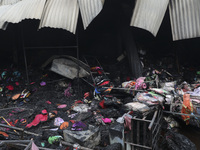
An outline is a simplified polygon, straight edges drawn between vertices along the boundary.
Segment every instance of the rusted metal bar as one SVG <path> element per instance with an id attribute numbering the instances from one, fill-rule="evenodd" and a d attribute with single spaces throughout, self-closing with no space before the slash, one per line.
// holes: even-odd
<path id="1" fill-rule="evenodd" d="M 3 127 L 17 130 L 21 131 L 27 134 L 30 134 L 36 136 L 41 136 L 43 135 L 37 134 L 32 132 L 26 131 L 22 128 L 15 127 L 6 125 L 4 124 L 0 124 L 1 127 Z"/>

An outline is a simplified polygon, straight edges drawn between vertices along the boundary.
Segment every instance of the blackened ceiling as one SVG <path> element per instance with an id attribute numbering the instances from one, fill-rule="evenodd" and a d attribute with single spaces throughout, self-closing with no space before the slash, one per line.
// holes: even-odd
<path id="1" fill-rule="evenodd" d="M 12 63 L 14 55 L 18 55 L 18 59 L 22 65 L 23 63 L 23 52 L 22 54 L 23 42 L 25 47 L 62 46 L 72 45 L 76 45 L 78 36 L 78 41 L 80 53 L 85 54 L 103 56 L 109 56 L 112 58 L 114 58 L 121 54 L 124 50 L 120 45 L 119 37 L 120 33 L 119 31 L 122 26 L 129 28 L 129 25 L 134 7 L 135 1 L 131 0 L 106 0 L 103 9 L 97 17 L 93 21 L 86 30 L 83 30 L 80 13 L 79 18 L 78 28 L 75 36 L 66 30 L 58 29 L 45 28 L 38 31 L 39 20 L 25 20 L 18 24 L 9 24 L 7 31 L 0 31 L 1 51 L 1 62 Z M 184 61 L 191 62 L 191 64 L 200 64 L 199 58 L 199 38 L 177 41 L 172 41 L 171 29 L 170 24 L 169 14 L 168 9 L 159 30 L 157 37 L 153 37 L 151 33 L 142 29 L 131 27 L 131 31 L 138 47 L 138 49 L 145 49 L 150 54 L 155 56 L 155 59 L 163 55 L 174 54 L 179 56 L 182 64 Z M 27 55 L 29 63 L 34 63 L 36 59 L 42 62 L 51 55 L 58 54 L 65 54 L 76 55 L 75 50 L 71 49 L 49 49 L 39 48 L 41 49 L 27 50 Z M 14 51 L 18 54 L 12 52 Z"/>

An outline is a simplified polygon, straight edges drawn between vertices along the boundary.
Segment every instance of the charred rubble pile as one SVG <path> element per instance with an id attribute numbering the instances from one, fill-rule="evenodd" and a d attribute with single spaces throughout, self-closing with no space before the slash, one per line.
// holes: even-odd
<path id="1" fill-rule="evenodd" d="M 0 149 L 76 149 L 116 150 L 136 148 L 153 149 L 196 149 L 195 144 L 182 134 L 178 133 L 175 129 L 180 127 L 177 118 L 187 125 L 191 125 L 199 128 L 200 122 L 200 72 L 195 69 L 195 75 L 192 82 L 184 81 L 183 74 L 178 76 L 170 72 L 165 68 L 148 67 L 144 72 L 142 77 L 136 78 L 130 77 L 125 63 L 120 64 L 113 66 L 106 65 L 102 67 L 99 62 L 93 66 L 70 57 L 56 58 L 48 60 L 43 66 L 43 69 L 37 69 L 29 68 L 28 72 L 29 76 L 29 81 L 27 81 L 25 71 L 13 67 L 1 68 L 0 73 L 0 115 Z M 50 70 L 48 66 L 50 63 Z"/>

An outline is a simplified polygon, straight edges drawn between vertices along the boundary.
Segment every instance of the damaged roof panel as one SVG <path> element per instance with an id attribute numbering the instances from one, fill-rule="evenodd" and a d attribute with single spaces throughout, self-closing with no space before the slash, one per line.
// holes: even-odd
<path id="1" fill-rule="evenodd" d="M 22 0 L 1 0 L 0 3 L 0 5 L 11 5 L 16 3 Z"/>
<path id="2" fill-rule="evenodd" d="M 4 22 L 14 23 L 18 23 L 24 19 L 40 19 L 42 14 L 43 8 L 45 4 L 46 0 L 25 0 L 21 1 L 12 5 L 4 12 L 0 18 L 0 22 L 6 23 Z M 4 7 L 2 6 L 0 6 L 0 7 Z"/>
<path id="3" fill-rule="evenodd" d="M 41 19 L 40 25 L 39 28 L 45 27 L 60 28 L 67 30 L 75 34 L 78 18 L 79 9 L 77 0 L 48 0 L 44 9 L 44 13 L 42 18 Z"/>
<path id="4" fill-rule="evenodd" d="M 9 5 L 2 5 L 4 6 L 0 6 L 0 19 L 1 17 L 5 12 L 6 11 L 12 6 Z M 5 30 L 8 24 L 7 22 L 0 21 L 0 29 L 1 29 Z"/>
<path id="5" fill-rule="evenodd" d="M 170 6 L 169 8 L 170 12 L 170 16 L 172 31 L 173 41 L 178 40 L 191 38 L 200 37 L 200 1 L 198 0 L 173 0 L 171 1 L 170 2 Z"/>
<path id="6" fill-rule="evenodd" d="M 99 14 L 103 7 L 103 1 L 101 0 L 78 0 L 81 14 L 83 22 L 84 28 L 85 30 L 87 27 L 95 17 Z"/>
<path id="7" fill-rule="evenodd" d="M 164 17 L 166 11 L 169 3 L 169 0 L 137 0 L 136 2 L 135 9 L 134 9 L 130 25 L 133 26 L 144 29 L 150 32 L 155 36 L 156 36 L 159 29 L 162 21 Z"/>

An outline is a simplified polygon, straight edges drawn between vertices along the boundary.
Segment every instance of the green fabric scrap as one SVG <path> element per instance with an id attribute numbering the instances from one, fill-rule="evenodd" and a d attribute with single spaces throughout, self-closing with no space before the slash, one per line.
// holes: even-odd
<path id="1" fill-rule="evenodd" d="M 61 141 L 59 140 L 64 138 L 61 137 L 63 136 L 56 135 L 58 136 L 51 136 L 48 138 L 48 142 L 51 144 L 53 144 L 55 142 Z"/>

